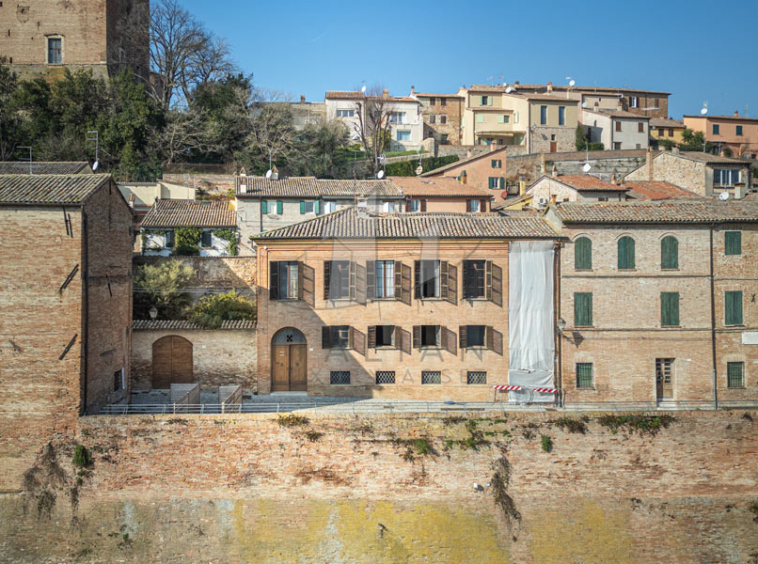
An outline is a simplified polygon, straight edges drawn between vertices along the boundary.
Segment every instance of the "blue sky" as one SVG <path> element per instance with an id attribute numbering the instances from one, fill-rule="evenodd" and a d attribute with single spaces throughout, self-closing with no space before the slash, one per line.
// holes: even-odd
<path id="1" fill-rule="evenodd" d="M 670 91 L 670 116 L 697 113 L 707 99 L 711 114 L 743 113 L 748 104 L 750 117 L 758 116 L 758 43 L 755 30 L 758 19 L 758 0 L 708 1 L 701 0 L 565 1 L 506 0 L 477 2 L 428 0 L 413 2 L 260 2 L 244 0 L 179 0 L 215 33 L 226 38 L 233 50 L 234 59 L 246 73 L 253 73 L 256 85 L 285 92 L 296 100 L 303 93 L 310 101 L 321 101 L 327 89 L 351 89 L 363 83 L 387 86 L 393 95 L 407 94 L 413 84 L 417 91 L 448 93 L 465 84 L 499 82 L 545 83 L 566 84 L 566 76 L 572 76 L 579 85 L 615 86 Z"/>

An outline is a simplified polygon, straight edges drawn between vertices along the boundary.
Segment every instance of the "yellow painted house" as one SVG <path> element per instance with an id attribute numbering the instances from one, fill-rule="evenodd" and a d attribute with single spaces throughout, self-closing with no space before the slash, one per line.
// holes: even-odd
<path id="1" fill-rule="evenodd" d="M 651 118 L 649 124 L 649 129 L 650 143 L 653 148 L 658 148 L 659 140 L 671 141 L 678 144 L 683 142 L 683 133 L 686 128 L 683 121 L 663 118 Z"/>

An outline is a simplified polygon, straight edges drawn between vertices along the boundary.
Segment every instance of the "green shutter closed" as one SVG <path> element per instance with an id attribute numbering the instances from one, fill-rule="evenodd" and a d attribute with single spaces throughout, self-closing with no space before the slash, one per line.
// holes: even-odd
<path id="1" fill-rule="evenodd" d="M 499 186 L 501 190 L 505 189 L 505 179 L 506 178 L 502 177 L 499 179 L 500 185 L 501 186 Z"/>
<path id="2" fill-rule="evenodd" d="M 618 240 L 618 270 L 631 270 L 635 268 L 635 242 L 633 238 L 626 236 Z"/>
<path id="3" fill-rule="evenodd" d="M 678 240 L 672 236 L 666 236 L 661 243 L 661 269 L 679 269 L 678 256 Z"/>
<path id="4" fill-rule="evenodd" d="M 679 292 L 661 292 L 661 324 L 663 327 L 672 326 L 679 326 Z"/>
<path id="5" fill-rule="evenodd" d="M 575 253 L 575 270 L 592 270 L 592 243 L 590 239 L 586 237 L 581 237 L 576 240 L 574 245 Z"/>
<path id="6" fill-rule="evenodd" d="M 725 325 L 743 325 L 743 295 L 742 291 L 727 291 L 725 294 Z"/>
<path id="7" fill-rule="evenodd" d="M 268 203 L 266 200 L 262 200 L 261 203 L 261 213 L 264 214 L 268 214 Z"/>
<path id="8" fill-rule="evenodd" d="M 725 234 L 725 255 L 741 255 L 741 231 L 726 231 Z"/>
<path id="9" fill-rule="evenodd" d="M 316 200 L 314 204 L 314 213 L 317 215 L 321 214 L 320 213 L 320 201 L 318 200 Z"/>
<path id="10" fill-rule="evenodd" d="M 283 202 L 281 201 L 277 201 L 277 213 L 278 215 L 282 215 L 283 213 Z"/>
<path id="11" fill-rule="evenodd" d="M 306 212 L 306 205 L 305 201 L 300 201 L 300 214 L 305 214 Z"/>
<path id="12" fill-rule="evenodd" d="M 592 293 L 574 293 L 574 325 L 578 327 L 588 326 L 592 326 Z"/>

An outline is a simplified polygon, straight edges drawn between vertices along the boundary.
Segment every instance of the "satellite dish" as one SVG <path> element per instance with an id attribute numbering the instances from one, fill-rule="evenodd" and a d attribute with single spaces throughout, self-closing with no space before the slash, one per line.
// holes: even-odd
<path id="1" fill-rule="evenodd" d="M 590 162 L 587 162 L 583 165 L 582 169 L 584 173 L 588 173 L 591 170 L 592 166 L 588 163 Z"/>
<path id="2" fill-rule="evenodd" d="M 705 115 L 709 112 L 708 111 L 707 107 L 703 107 L 700 111 L 701 115 Z"/>
<path id="3" fill-rule="evenodd" d="M 361 89 L 361 92 L 364 93 L 366 92 L 366 87 L 364 84 Z"/>
<path id="4" fill-rule="evenodd" d="M 587 104 L 585 100 L 582 104 L 582 108 L 586 108 L 587 106 Z"/>
<path id="5" fill-rule="evenodd" d="M 417 175 L 421 175 L 423 172 L 423 168 L 422 166 L 418 166 L 415 170 L 415 172 Z"/>
<path id="6" fill-rule="evenodd" d="M 720 200 L 723 201 L 727 201 L 729 198 L 730 197 L 728 192 L 722 192 L 719 196 Z"/>
<path id="7" fill-rule="evenodd" d="M 272 171 L 270 168 L 266 173 L 265 177 L 268 179 L 270 179 L 272 175 Z"/>
<path id="8" fill-rule="evenodd" d="M 511 93 L 513 90 L 514 89 L 510 86 L 507 86 L 505 92 L 507 93 Z"/>
<path id="9" fill-rule="evenodd" d="M 376 175 L 378 179 L 380 179 L 384 178 L 385 174 L 385 172 L 384 170 L 380 170 Z"/>
<path id="10" fill-rule="evenodd" d="M 92 167 L 93 172 L 97 171 L 99 167 L 99 161 L 96 160 L 93 164 Z"/>
<path id="11" fill-rule="evenodd" d="M 572 78 L 572 80 L 570 80 L 569 85 L 571 87 L 575 86 L 575 82 Z"/>

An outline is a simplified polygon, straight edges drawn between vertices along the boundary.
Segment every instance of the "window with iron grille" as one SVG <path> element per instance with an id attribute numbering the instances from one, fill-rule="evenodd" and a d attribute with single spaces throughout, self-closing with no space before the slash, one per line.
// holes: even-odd
<path id="1" fill-rule="evenodd" d="M 727 362 L 727 383 L 729 388 L 739 388 L 744 387 L 744 362 Z"/>
<path id="2" fill-rule="evenodd" d="M 330 385 L 346 385 L 350 384 L 350 371 L 330 371 Z"/>
<path id="3" fill-rule="evenodd" d="M 395 371 L 376 371 L 376 385 L 389 384 L 395 384 Z"/>
<path id="4" fill-rule="evenodd" d="M 484 371 L 467 371 L 467 385 L 487 385 L 487 373 Z"/>
<path id="5" fill-rule="evenodd" d="M 576 384 L 577 388 L 593 388 L 593 363 L 576 363 Z"/>
<path id="6" fill-rule="evenodd" d="M 422 384 L 441 384 L 441 371 L 422 371 Z"/>

